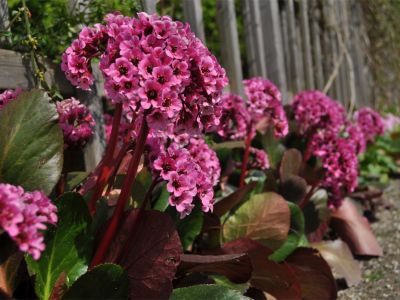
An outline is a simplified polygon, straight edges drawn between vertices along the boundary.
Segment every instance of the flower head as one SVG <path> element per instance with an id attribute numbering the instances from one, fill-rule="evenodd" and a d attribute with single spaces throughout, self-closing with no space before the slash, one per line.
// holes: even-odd
<path id="1" fill-rule="evenodd" d="M 20 88 L 18 88 L 14 90 L 10 89 L 6 90 L 2 93 L 0 95 L 0 109 L 1 109 L 7 104 L 13 100 L 15 100 L 18 96 L 23 90 Z"/>
<path id="2" fill-rule="evenodd" d="M 384 124 L 382 119 L 379 113 L 370 108 L 363 108 L 357 111 L 356 111 L 354 116 L 357 123 L 364 135 L 366 142 L 373 142 L 377 135 L 383 135 L 385 130 Z"/>
<path id="3" fill-rule="evenodd" d="M 61 127 L 63 131 L 64 137 L 65 147 L 82 146 L 90 139 L 93 134 L 93 129 L 95 125 L 95 122 L 91 114 L 86 106 L 82 104 L 76 99 L 72 97 L 72 98 L 61 101 L 56 104 L 59 117 L 59 122 Z"/>
<path id="4" fill-rule="evenodd" d="M 45 195 L 41 191 L 25 192 L 21 187 L 8 184 L 0 183 L 0 225 L 17 244 L 20 250 L 31 254 L 34 259 L 39 259 L 41 252 L 45 249 L 44 238 L 41 231 L 47 228 L 46 223 L 54 225 L 57 221 L 57 209 Z"/>
<path id="5" fill-rule="evenodd" d="M 328 128 L 332 131 L 339 131 L 341 127 L 345 122 L 346 117 L 344 107 L 339 102 L 332 99 L 319 91 L 305 91 L 296 95 L 292 104 L 295 119 L 299 128 L 300 134 L 311 133 L 318 129 Z"/>
<path id="6" fill-rule="evenodd" d="M 224 70 L 202 42 L 193 35 L 188 24 L 175 21 L 166 16 L 149 15 L 145 13 L 139 13 L 136 18 L 126 17 L 116 13 L 105 16 L 105 25 L 97 24 L 93 27 L 84 27 L 79 36 L 65 52 L 62 58 L 62 68 L 71 83 L 87 90 L 93 82 L 90 65 L 92 58 L 96 57 L 100 58 L 100 68 L 105 78 L 105 92 L 113 103 L 129 103 L 135 107 L 138 116 L 145 116 L 150 128 L 158 131 L 179 132 L 183 130 L 193 132 L 208 131 L 214 129 L 218 124 L 218 115 L 214 108 L 220 100 L 223 87 L 227 84 L 227 78 Z"/>
<path id="7" fill-rule="evenodd" d="M 284 137 L 288 132 L 288 122 L 281 101 L 281 95 L 279 89 L 270 81 L 261 77 L 255 77 L 244 81 L 243 80 L 246 95 L 248 99 L 247 106 L 253 123 L 257 123 L 260 121 L 264 120 L 268 126 L 274 129 L 274 135 L 278 138 Z"/>

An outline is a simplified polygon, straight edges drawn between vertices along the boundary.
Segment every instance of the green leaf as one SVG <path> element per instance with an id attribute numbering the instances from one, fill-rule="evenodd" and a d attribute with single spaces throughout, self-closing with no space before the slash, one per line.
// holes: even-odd
<path id="1" fill-rule="evenodd" d="M 66 284 L 70 285 L 87 270 L 91 252 L 91 238 L 89 234 L 90 224 L 91 219 L 86 204 L 81 196 L 76 193 L 66 193 L 54 202 L 57 206 L 59 219 L 57 225 L 51 228 L 46 236 L 45 242 L 46 247 L 38 261 L 33 260 L 31 256 L 26 256 L 26 261 L 31 272 L 36 274 L 35 290 L 40 299 L 49 299 L 55 283 L 63 272 L 66 276 Z"/>
<path id="2" fill-rule="evenodd" d="M 200 206 L 196 206 L 193 210 L 190 215 L 180 220 L 177 224 L 177 230 L 184 250 L 188 250 L 190 246 L 191 246 L 195 239 L 201 231 L 203 224 L 203 215 Z"/>
<path id="3" fill-rule="evenodd" d="M 239 300 L 250 299 L 242 295 L 239 291 L 231 289 L 225 286 L 217 285 L 196 285 L 192 286 L 183 288 L 174 289 L 172 294 L 169 300 L 185 300 L 189 299 L 192 300 L 202 300 L 206 299 L 209 300 Z"/>
<path id="4" fill-rule="evenodd" d="M 132 187 L 132 199 L 138 203 L 142 203 L 145 197 L 145 195 L 150 186 L 152 182 L 152 178 L 151 174 L 148 170 L 144 168 L 136 177 L 134 183 Z"/>
<path id="5" fill-rule="evenodd" d="M 168 200 L 170 195 L 166 188 L 166 186 L 164 186 L 161 188 L 161 192 L 159 197 L 155 202 L 153 206 L 153 209 L 156 210 L 163 212 L 167 209 L 169 205 L 169 201 Z"/>
<path id="6" fill-rule="evenodd" d="M 79 278 L 64 295 L 63 299 L 128 299 L 128 277 L 120 266 L 113 264 L 104 264 L 96 267 Z"/>
<path id="7" fill-rule="evenodd" d="M 265 245 L 274 249 L 278 248 L 286 240 L 290 225 L 290 211 L 287 203 L 280 195 L 271 192 L 267 193 L 259 194 L 253 196 L 236 210 L 234 214 L 228 217 L 223 227 L 223 235 L 225 243 L 239 238 L 246 237 L 260 242 Z"/>
<path id="8" fill-rule="evenodd" d="M 217 285 L 220 285 L 225 286 L 231 289 L 239 291 L 242 294 L 244 294 L 250 286 L 250 283 L 239 283 L 241 284 L 231 282 L 229 279 L 224 276 L 220 275 L 211 275 L 210 277 L 214 280 Z"/>
<path id="9" fill-rule="evenodd" d="M 67 175 L 66 185 L 66 189 L 67 191 L 71 191 L 82 182 L 86 179 L 89 174 L 89 172 L 85 172 L 78 171 L 74 172 L 69 172 Z"/>
<path id="10" fill-rule="evenodd" d="M 63 149 L 64 145 L 62 132 L 58 122 L 58 115 L 54 104 L 49 103 L 50 99 L 45 92 L 38 90 L 34 90 L 30 92 L 24 92 L 15 100 L 5 106 L 0 112 L 0 182 L 7 182 L 16 185 L 20 185 L 27 190 L 42 190 L 49 195 L 53 188 L 58 181 L 62 170 L 63 158 Z"/>
<path id="11" fill-rule="evenodd" d="M 281 262 L 293 252 L 298 247 L 308 243 L 304 233 L 305 228 L 305 224 L 304 217 L 302 210 L 295 203 L 287 202 L 290 209 L 291 215 L 290 221 L 291 223 L 290 229 L 288 237 L 282 246 L 278 249 L 271 255 L 269 257 L 270 260 L 277 262 Z"/>

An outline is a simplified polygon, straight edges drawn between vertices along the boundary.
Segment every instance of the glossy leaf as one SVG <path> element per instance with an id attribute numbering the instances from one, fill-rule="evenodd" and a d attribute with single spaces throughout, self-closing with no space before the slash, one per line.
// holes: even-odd
<path id="1" fill-rule="evenodd" d="M 350 250 L 346 243 L 338 239 L 334 241 L 323 241 L 319 243 L 312 244 L 312 247 L 317 249 L 321 254 L 334 271 L 336 275 L 340 278 L 345 278 L 347 285 L 350 286 L 357 285 L 362 279 L 361 268 L 359 263 L 354 259 Z"/>
<path id="2" fill-rule="evenodd" d="M 214 206 L 213 213 L 218 216 L 222 216 L 233 208 L 235 207 L 243 201 L 247 195 L 257 184 L 256 182 L 252 182 L 238 189 L 232 193 L 218 201 Z"/>
<path id="3" fill-rule="evenodd" d="M 302 177 L 295 175 L 288 174 L 282 181 L 281 181 L 279 189 L 279 194 L 281 194 L 286 200 L 297 204 L 301 202 L 306 195 L 307 193 L 307 183 Z"/>
<path id="4" fill-rule="evenodd" d="M 182 219 L 179 219 L 176 223 L 178 233 L 184 250 L 189 250 L 196 237 L 200 234 L 203 224 L 204 215 L 199 206 L 197 206 L 192 210 L 191 214 Z"/>
<path id="5" fill-rule="evenodd" d="M 167 298 L 172 291 L 172 282 L 179 264 L 182 251 L 182 247 L 173 221 L 167 214 L 152 210 L 150 211 L 136 209 L 128 212 L 110 248 L 106 258 L 107 262 L 117 263 L 125 269 L 129 278 L 130 298 Z"/>
<path id="6" fill-rule="evenodd" d="M 336 232 L 340 238 L 348 244 L 353 254 L 367 256 L 379 256 L 383 255 L 382 247 L 380 247 L 367 219 L 360 215 L 355 206 L 349 199 L 344 199 L 342 205 L 336 210 L 332 211 L 331 226 Z"/>
<path id="7" fill-rule="evenodd" d="M 13 293 L 16 287 L 18 270 L 20 266 L 23 256 L 22 252 L 18 251 L 18 248 L 15 243 L 6 233 L 0 234 L 0 297 L 2 293 L 8 298 L 12 298 Z"/>
<path id="8" fill-rule="evenodd" d="M 16 100 L 11 102 L 0 111 L 0 181 L 22 186 L 27 190 L 42 190 L 49 195 L 53 188 L 58 181 L 62 170 L 64 145 L 62 132 L 58 122 L 58 115 L 54 104 L 49 103 L 50 99 L 45 92 L 38 90 L 32 90 L 34 91 L 22 93 Z"/>
<path id="9" fill-rule="evenodd" d="M 235 283 L 242 283 L 247 281 L 251 278 L 252 267 L 250 259 L 247 254 L 241 253 L 243 254 L 215 255 L 191 255 L 185 254 L 181 256 L 181 263 L 179 267 L 179 273 L 186 273 L 197 272 L 214 273 L 226 276 L 231 281 Z"/>
<path id="10" fill-rule="evenodd" d="M 289 255 L 298 247 L 304 244 L 307 244 L 307 240 L 304 233 L 304 217 L 301 209 L 295 204 L 288 202 L 289 207 L 291 212 L 291 223 L 288 237 L 284 244 L 272 254 L 269 258 L 270 259 L 277 262 L 281 262 Z"/>
<path id="11" fill-rule="evenodd" d="M 331 300 L 337 298 L 337 293 L 336 284 L 330 268 L 326 261 L 322 257 L 317 250 L 310 248 L 297 248 L 286 260 L 286 261 L 296 276 L 301 286 L 301 299 L 308 300 L 312 300 L 316 299 L 323 300 Z"/>
<path id="12" fill-rule="evenodd" d="M 330 211 L 327 204 L 328 196 L 327 192 L 323 189 L 318 189 L 312 196 L 309 201 L 304 208 L 303 211 L 305 218 L 305 231 L 307 234 L 311 233 L 315 231 L 319 228 L 320 224 L 324 222 L 327 222 L 330 216 Z"/>
<path id="13" fill-rule="evenodd" d="M 56 200 L 58 211 L 59 220 L 56 226 L 52 227 L 48 232 L 45 239 L 46 249 L 42 252 L 41 257 L 38 261 L 33 260 L 30 256 L 26 258 L 30 271 L 36 274 L 35 290 L 40 299 L 48 299 L 56 282 L 62 273 L 66 273 L 66 281 L 67 285 L 71 285 L 79 276 L 86 272 L 91 253 L 91 238 L 89 232 L 91 219 L 85 202 L 79 194 L 75 193 L 66 193 L 60 198 Z"/>
<path id="14" fill-rule="evenodd" d="M 271 250 L 259 243 L 249 239 L 245 238 L 224 244 L 221 252 L 230 254 L 237 253 L 246 253 L 249 255 L 253 268 L 252 277 L 250 281 L 251 286 L 268 293 L 279 299 L 301 299 L 301 292 L 299 282 L 291 268 L 285 263 L 279 264 L 269 260 L 268 256 L 272 254 L 272 250 Z"/>
<path id="15" fill-rule="evenodd" d="M 112 264 L 104 264 L 96 267 L 79 278 L 64 295 L 63 299 L 128 299 L 128 292 L 129 288 L 128 277 L 120 266 Z"/>
<path id="16" fill-rule="evenodd" d="M 245 300 L 250 298 L 244 296 L 238 291 L 224 286 L 218 285 L 197 285 L 193 286 L 175 289 L 171 295 L 170 300 L 181 300 L 185 299 L 196 300 L 203 300 L 205 299 L 210 300 Z"/>
<path id="17" fill-rule="evenodd" d="M 225 241 L 230 241 L 244 237 L 258 241 L 274 249 L 278 248 L 286 240 L 290 225 L 290 210 L 286 201 L 278 194 L 270 192 L 256 195 L 253 196 L 236 210 L 234 214 L 227 219 L 223 227 L 223 236 Z"/>

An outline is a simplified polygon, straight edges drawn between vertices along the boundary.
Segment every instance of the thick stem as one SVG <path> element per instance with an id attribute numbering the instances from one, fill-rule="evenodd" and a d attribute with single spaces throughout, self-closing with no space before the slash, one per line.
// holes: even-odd
<path id="1" fill-rule="evenodd" d="M 241 168 L 241 173 L 239 183 L 239 188 L 244 186 L 245 182 L 246 172 L 247 174 L 247 168 L 250 152 L 251 143 L 252 137 L 252 133 L 251 129 L 249 129 L 246 137 L 245 146 L 245 150 Z"/>
<path id="2" fill-rule="evenodd" d="M 135 179 L 137 171 L 140 161 L 140 159 L 144 151 L 145 143 L 147 139 L 148 131 L 148 127 L 146 121 L 144 120 L 141 126 L 138 138 L 137 137 L 134 153 L 129 165 L 126 177 L 125 177 L 121 191 L 121 193 L 118 199 L 117 205 L 114 211 L 109 224 L 92 261 L 90 266 L 91 268 L 103 262 L 104 258 L 113 238 L 114 237 L 121 222 L 125 207 L 131 193 L 131 188 Z"/>
<path id="3" fill-rule="evenodd" d="M 99 175 L 91 198 L 89 202 L 89 210 L 93 216 L 96 208 L 96 204 L 98 200 L 101 196 L 103 191 L 111 172 L 113 163 L 113 157 L 115 149 L 118 139 L 118 135 L 121 117 L 122 115 L 122 104 L 120 103 L 116 105 L 116 106 L 114 115 L 110 140 L 107 147 L 105 156 L 103 162 L 103 166 Z"/>
<path id="4" fill-rule="evenodd" d="M 317 188 L 319 184 L 319 180 L 318 182 L 314 183 L 309 191 L 299 204 L 299 206 L 302 210 L 306 206 L 314 193 L 316 188 Z"/>

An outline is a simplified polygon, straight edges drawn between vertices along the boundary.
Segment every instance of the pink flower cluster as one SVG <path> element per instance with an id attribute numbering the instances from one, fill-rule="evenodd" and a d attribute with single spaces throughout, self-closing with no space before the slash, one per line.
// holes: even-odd
<path id="1" fill-rule="evenodd" d="M 159 144 L 153 142 L 153 147 L 154 151 L 159 152 L 153 157 L 157 157 L 152 164 L 153 169 L 163 179 L 167 181 L 167 190 L 171 194 L 169 200 L 170 205 L 175 206 L 181 217 L 189 214 L 194 206 L 194 199 L 200 200 L 204 212 L 213 211 L 214 195 L 213 188 L 218 182 L 220 175 L 220 168 L 219 161 L 214 151 L 210 149 L 203 139 L 184 136 L 182 142 L 187 141 L 187 143 L 179 143 L 180 138 L 178 137 L 160 150 Z"/>
<path id="2" fill-rule="evenodd" d="M 220 125 L 218 128 L 217 132 L 221 137 L 232 140 L 241 139 L 245 138 L 249 129 L 250 119 L 250 115 L 246 107 L 245 101 L 239 96 L 234 94 L 224 94 L 221 99 L 220 106 L 221 110 Z"/>
<path id="3" fill-rule="evenodd" d="M 86 106 L 80 103 L 80 101 L 72 97 L 72 98 L 61 101 L 56 103 L 57 110 L 59 115 L 59 122 L 61 127 L 63 131 L 65 147 L 83 146 L 90 139 L 93 134 L 93 129 L 95 125 L 95 122 L 90 112 Z"/>
<path id="4" fill-rule="evenodd" d="M 294 113 L 294 117 L 296 121 L 301 134 L 310 133 L 318 129 L 324 128 L 328 128 L 333 131 L 339 131 L 341 127 L 345 122 L 346 118 L 344 108 L 339 102 L 332 99 L 326 95 L 319 91 L 304 91 L 296 95 L 292 104 L 292 108 Z"/>
<path id="5" fill-rule="evenodd" d="M 265 151 L 264 150 L 251 147 L 250 150 L 250 154 L 251 154 L 249 162 L 250 165 L 249 168 L 256 169 L 265 170 L 269 168 L 270 166 L 268 157 Z"/>
<path id="6" fill-rule="evenodd" d="M 319 158 L 325 171 L 325 175 L 321 185 L 330 192 L 329 205 L 336 207 L 339 207 L 344 196 L 353 191 L 357 185 L 358 167 L 358 162 L 356 153 L 354 150 L 354 145 L 344 138 L 338 136 L 336 132 L 329 130 L 321 130 L 313 134 L 310 139 L 307 148 L 305 156 L 307 160 L 312 156 Z"/>
<path id="7" fill-rule="evenodd" d="M 366 149 L 366 141 L 363 132 L 358 124 L 349 122 L 346 126 L 345 131 L 347 136 L 347 140 L 353 145 L 355 153 L 359 154 L 365 151 Z"/>
<path id="8" fill-rule="evenodd" d="M 100 68 L 105 78 L 105 90 L 108 97 L 115 103 L 128 103 L 136 114 L 145 116 L 150 128 L 170 132 L 195 131 L 210 130 L 219 124 L 218 113 L 215 109 L 216 105 L 220 100 L 222 89 L 227 83 L 224 69 L 220 66 L 216 59 L 202 43 L 191 31 L 189 25 L 173 21 L 168 17 L 139 13 L 137 18 L 126 17 L 116 13 L 105 16 L 105 25 L 96 24 L 93 28 L 86 27 L 80 32 L 79 36 L 65 52 L 62 58 L 62 69 L 73 84 L 87 90 L 93 82 L 90 64 L 93 57 L 100 57 Z"/>
<path id="9" fill-rule="evenodd" d="M 393 131 L 399 128 L 400 128 L 400 117 L 397 116 L 393 114 L 390 113 L 386 115 L 385 118 L 382 118 L 385 128 L 386 131 Z"/>
<path id="10" fill-rule="evenodd" d="M 10 89 L 6 90 L 2 93 L 0 95 L 0 109 L 1 109 L 7 104 L 11 101 L 17 98 L 19 94 L 23 91 L 21 88 L 18 88 L 14 90 Z"/>
<path id="11" fill-rule="evenodd" d="M 34 259 L 39 259 L 41 252 L 45 249 L 44 238 L 41 231 L 47 228 L 45 223 L 54 224 L 57 222 L 57 209 L 45 195 L 41 191 L 25 192 L 21 187 L 8 184 L 0 183 L 0 225 L 18 245 L 20 250 L 31 254 Z"/>
<path id="12" fill-rule="evenodd" d="M 248 99 L 247 105 L 249 113 L 254 124 L 258 123 L 262 120 L 266 121 L 268 126 L 273 127 L 275 137 L 280 138 L 288 134 L 288 122 L 281 101 L 281 95 L 279 89 L 270 81 L 261 77 L 255 77 L 244 81 L 243 80 L 246 95 Z"/>
<path id="13" fill-rule="evenodd" d="M 376 136 L 384 134 L 385 128 L 383 121 L 379 113 L 370 108 L 362 108 L 355 112 L 354 116 L 356 121 L 358 125 L 361 129 L 364 135 L 365 140 L 368 142 L 373 142 Z"/>

